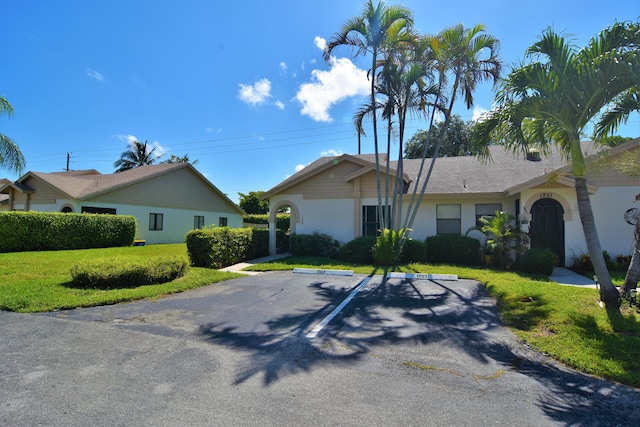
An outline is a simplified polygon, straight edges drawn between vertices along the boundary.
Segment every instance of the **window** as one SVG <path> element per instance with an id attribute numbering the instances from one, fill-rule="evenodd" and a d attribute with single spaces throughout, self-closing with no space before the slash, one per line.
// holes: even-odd
<path id="1" fill-rule="evenodd" d="M 219 217 L 219 226 L 222 227 L 226 227 L 228 223 L 228 218 L 226 217 Z"/>
<path id="2" fill-rule="evenodd" d="M 202 229 L 204 226 L 204 216 L 194 216 L 194 229 Z"/>
<path id="3" fill-rule="evenodd" d="M 378 208 L 377 204 L 372 206 L 362 206 L 362 236 L 377 236 L 381 227 L 380 219 L 378 213 Z M 390 207 L 386 205 L 386 209 L 383 209 L 383 213 L 387 212 L 385 213 L 388 218 L 390 211 Z"/>
<path id="4" fill-rule="evenodd" d="M 457 204 L 440 204 L 436 206 L 437 226 L 437 234 L 461 234 L 461 205 Z"/>
<path id="5" fill-rule="evenodd" d="M 499 203 L 494 203 L 492 204 L 476 204 L 476 226 L 480 227 L 483 225 L 480 221 L 481 216 L 495 216 L 495 211 L 502 211 L 502 205 Z"/>
<path id="6" fill-rule="evenodd" d="M 154 230 L 158 231 L 163 230 L 163 214 L 159 213 L 150 213 L 149 218 L 149 230 Z"/>
<path id="7" fill-rule="evenodd" d="M 81 208 L 81 212 L 84 213 L 105 214 L 111 214 L 115 215 L 116 213 L 116 209 L 110 208 L 105 208 L 86 206 L 82 206 Z"/>

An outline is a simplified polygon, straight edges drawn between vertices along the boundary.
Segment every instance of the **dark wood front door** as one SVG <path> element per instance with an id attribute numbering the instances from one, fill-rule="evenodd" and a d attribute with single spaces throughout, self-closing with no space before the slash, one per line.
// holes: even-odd
<path id="1" fill-rule="evenodd" d="M 529 234 L 532 248 L 540 247 L 543 248 L 550 248 L 558 255 L 558 266 L 564 266 L 565 260 L 565 233 L 563 216 L 564 211 L 560 203 L 553 199 L 548 198 L 539 200 L 533 204 L 531 214 L 531 221 Z"/>

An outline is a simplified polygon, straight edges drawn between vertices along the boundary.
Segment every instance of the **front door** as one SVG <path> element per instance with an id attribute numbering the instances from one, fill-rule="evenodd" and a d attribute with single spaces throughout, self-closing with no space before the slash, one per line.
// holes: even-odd
<path id="1" fill-rule="evenodd" d="M 559 262 L 559 266 L 564 266 L 565 260 L 565 236 L 563 215 L 564 211 L 560 203 L 552 198 L 545 198 L 534 203 L 531 210 L 531 221 L 529 234 L 532 248 L 549 248 L 557 254 Z"/>

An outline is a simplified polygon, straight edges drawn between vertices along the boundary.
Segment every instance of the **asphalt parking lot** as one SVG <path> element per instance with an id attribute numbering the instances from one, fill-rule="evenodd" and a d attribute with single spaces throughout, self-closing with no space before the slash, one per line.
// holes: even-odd
<path id="1" fill-rule="evenodd" d="M 289 271 L 249 276 L 151 301 L 33 315 L 0 312 L 0 425 L 15 426 L 50 425 L 82 426 L 267 425 L 508 425 L 531 426 L 562 425 L 636 425 L 640 415 L 640 391 L 601 381 L 564 368 L 519 343 L 510 331 L 503 327 L 497 310 L 481 284 L 469 281 L 387 279 L 357 275 L 295 274 Z M 336 313 L 345 298 L 351 299 Z"/>

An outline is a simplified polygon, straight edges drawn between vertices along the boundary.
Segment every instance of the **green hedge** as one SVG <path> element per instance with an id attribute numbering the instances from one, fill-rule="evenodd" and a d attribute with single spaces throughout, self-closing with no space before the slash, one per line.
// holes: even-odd
<path id="1" fill-rule="evenodd" d="M 524 273 L 541 274 L 549 276 L 553 274 L 554 267 L 558 265 L 558 257 L 553 250 L 546 248 L 532 248 L 523 253 L 516 265 L 516 270 Z"/>
<path id="2" fill-rule="evenodd" d="M 332 258 L 337 256 L 339 252 L 339 242 L 331 237 L 331 236 L 314 231 L 312 234 L 291 234 L 290 239 L 290 251 L 292 255 L 309 256 L 315 256 L 328 257 Z"/>
<path id="3" fill-rule="evenodd" d="M 181 257 L 156 257 L 147 259 L 141 258 L 123 261 L 121 258 L 94 260 L 73 266 L 71 270 L 72 281 L 76 286 L 86 288 L 110 289 L 115 288 L 128 288 L 168 282 L 184 275 L 187 269 L 187 262 Z"/>
<path id="4" fill-rule="evenodd" d="M 243 221 L 248 224 L 268 224 L 269 214 L 248 214 L 243 216 Z M 289 230 L 290 226 L 290 214 L 286 213 L 277 213 L 276 216 L 276 229 L 285 231 Z"/>
<path id="5" fill-rule="evenodd" d="M 425 241 L 427 262 L 432 263 L 447 263 L 467 265 L 478 265 L 482 263 L 480 255 L 480 243 L 477 239 L 466 236 L 449 234 L 445 235 L 437 235 L 428 237 Z"/>
<path id="6" fill-rule="evenodd" d="M 0 252 L 64 250 L 129 246 L 133 245 L 136 231 L 136 219 L 132 216 L 96 214 L 84 214 L 28 211 L 29 212 L 12 211 L 10 212 L 0 212 Z"/>
<path id="7" fill-rule="evenodd" d="M 217 268 L 221 268 L 238 263 L 245 260 L 251 243 L 253 231 L 249 228 L 214 227 L 188 231 L 186 238 L 186 242 L 189 258 L 192 265 L 200 267 Z"/>

